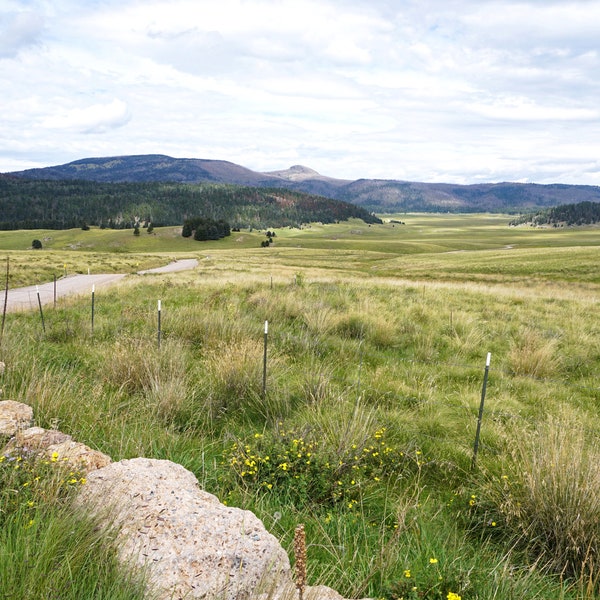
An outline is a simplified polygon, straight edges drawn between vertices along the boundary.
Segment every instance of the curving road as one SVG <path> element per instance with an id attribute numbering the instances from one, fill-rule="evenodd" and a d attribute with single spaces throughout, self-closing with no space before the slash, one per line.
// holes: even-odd
<path id="1" fill-rule="evenodd" d="M 55 290 L 53 282 L 8 290 L 7 311 L 29 310 L 38 308 L 38 291 L 39 299 L 43 305 L 53 303 Z M 108 274 L 86 275 L 73 275 L 57 280 L 56 285 L 56 297 L 58 298 L 70 295 L 86 293 L 91 293 L 93 287 L 104 287 L 119 281 L 128 276 L 124 274 Z M 192 269 L 198 265 L 198 261 L 194 258 L 175 261 L 165 266 L 137 272 L 141 275 L 153 273 L 168 273 Z M 4 305 L 5 290 L 0 290 L 0 311 Z"/>

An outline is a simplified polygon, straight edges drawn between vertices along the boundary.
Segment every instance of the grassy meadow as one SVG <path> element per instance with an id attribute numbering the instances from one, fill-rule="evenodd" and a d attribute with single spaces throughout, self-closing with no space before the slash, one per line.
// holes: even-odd
<path id="1" fill-rule="evenodd" d="M 197 257 L 200 265 L 192 271 L 162 275 L 132 275 L 117 285 L 96 291 L 95 324 L 92 335 L 89 297 L 69 298 L 45 310 L 45 334 L 37 312 L 8 313 L 0 347 L 0 358 L 8 365 L 2 379 L 3 397 L 33 405 L 37 426 L 59 429 L 118 460 L 140 456 L 171 459 L 194 472 L 204 488 L 228 504 L 254 511 L 291 554 L 295 525 L 306 524 L 309 584 L 329 584 L 347 597 L 402 599 L 590 599 L 600 596 L 600 476 L 598 471 L 600 418 L 599 228 L 555 229 L 508 228 L 509 217 L 498 215 L 397 215 L 378 226 L 355 222 L 277 230 L 272 247 L 259 248 L 265 232 L 245 231 L 215 243 L 182 238 L 177 228 L 160 228 L 134 236 L 131 231 L 0 232 L 0 259 L 9 258 L 11 286 L 41 283 L 65 272 L 134 272 L 180 258 Z M 142 583 L 116 565 L 113 540 L 100 539 L 92 521 L 71 511 L 69 498 L 86 480 L 77 473 L 61 473 L 59 465 L 33 465 L 0 459 L 0 590 L 14 590 L 14 598 L 142 598 Z M 477 459 L 473 455 L 487 352 L 491 357 Z M 269 322 L 266 379 L 264 369 L 264 321 Z M 161 343 L 159 349 L 156 306 L 162 300 Z M 64 569 L 41 587 L 51 565 Z M 42 239 L 43 250 L 30 250 L 32 239 Z"/>

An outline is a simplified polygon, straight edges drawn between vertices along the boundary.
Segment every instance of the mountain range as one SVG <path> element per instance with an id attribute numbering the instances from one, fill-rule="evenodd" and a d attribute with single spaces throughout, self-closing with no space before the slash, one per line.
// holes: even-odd
<path id="1" fill-rule="evenodd" d="M 600 202 L 600 187 L 587 185 L 515 183 L 486 183 L 469 185 L 415 182 L 398 180 L 370 179 L 345 180 L 325 176 L 305 166 L 296 165 L 284 170 L 265 172 L 258 172 L 228 161 L 190 158 L 175 158 L 163 155 L 133 155 L 82 159 L 62 165 L 14 172 L 6 175 L 29 179 L 60 180 L 82 180 L 108 183 L 129 182 L 220 183 L 266 188 L 284 188 L 348 202 L 377 213 L 406 212 L 504 212 L 513 213 L 532 212 L 549 207 L 586 201 Z"/>

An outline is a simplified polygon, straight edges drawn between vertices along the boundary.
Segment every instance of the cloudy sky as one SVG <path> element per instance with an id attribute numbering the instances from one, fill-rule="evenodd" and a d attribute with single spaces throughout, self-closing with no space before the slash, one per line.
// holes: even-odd
<path id="1" fill-rule="evenodd" d="M 261 172 L 302 164 L 330 176 L 351 179 L 363 177 L 463 183 L 518 181 L 600 184 L 600 0 L 558 1 L 416 0 L 0 0 L 0 172 L 60 164 L 92 156 L 158 153 L 179 157 L 228 160 Z"/>

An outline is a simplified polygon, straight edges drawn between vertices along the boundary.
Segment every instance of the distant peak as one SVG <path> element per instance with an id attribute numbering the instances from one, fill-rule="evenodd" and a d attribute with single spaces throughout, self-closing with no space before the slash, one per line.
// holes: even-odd
<path id="1" fill-rule="evenodd" d="M 287 169 L 269 172 L 265 174 L 293 181 L 300 181 L 317 177 L 320 177 L 320 174 L 314 170 L 302 165 L 294 165 Z"/>
<path id="2" fill-rule="evenodd" d="M 301 165 L 293 165 L 287 170 L 300 173 L 304 173 L 317 175 L 320 174 L 316 171 L 308 167 Z"/>

